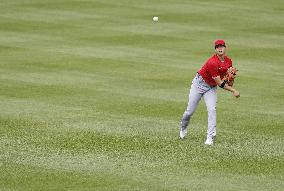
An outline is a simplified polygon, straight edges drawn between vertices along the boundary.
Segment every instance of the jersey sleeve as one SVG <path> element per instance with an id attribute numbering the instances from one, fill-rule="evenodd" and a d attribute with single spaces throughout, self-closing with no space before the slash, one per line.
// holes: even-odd
<path id="1" fill-rule="evenodd" d="M 208 71 L 212 78 L 219 76 L 220 76 L 219 72 L 218 71 L 218 63 L 217 63 L 213 61 L 212 61 L 208 63 Z"/>
<path id="2" fill-rule="evenodd" d="M 229 67 L 232 67 L 232 60 L 231 59 L 227 57 L 228 61 L 228 63 Z"/>

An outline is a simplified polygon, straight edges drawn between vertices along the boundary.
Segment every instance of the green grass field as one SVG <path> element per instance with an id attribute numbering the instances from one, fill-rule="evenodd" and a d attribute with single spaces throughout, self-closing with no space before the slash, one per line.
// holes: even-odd
<path id="1" fill-rule="evenodd" d="M 211 1 L 207 0 L 135 0 L 1 0 L 0 5 L 0 138 L 0 190 L 194 190 L 201 191 L 268 190 L 279 191 L 284 189 L 284 64 L 284 0 L 272 0 L 268 1 L 250 0 Z M 217 129 L 218 135 L 215 146 L 204 146 L 207 128 L 207 110 L 202 100 L 192 120 L 188 138 L 182 141 L 178 139 L 179 123 L 187 103 L 189 86 L 196 72 L 213 52 L 213 41 L 220 38 L 226 39 L 228 46 L 228 54 L 240 72 L 234 86 L 241 92 L 241 99 L 236 99 L 228 92 L 218 89 Z M 152 16 L 159 16 L 159 22 L 152 22 Z"/>

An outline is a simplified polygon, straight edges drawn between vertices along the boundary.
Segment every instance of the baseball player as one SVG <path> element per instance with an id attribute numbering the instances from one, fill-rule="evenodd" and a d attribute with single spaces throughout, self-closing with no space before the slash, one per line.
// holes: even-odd
<path id="1" fill-rule="evenodd" d="M 216 116 L 217 88 L 218 85 L 221 88 L 231 92 L 236 98 L 240 97 L 240 93 L 236 89 L 232 87 L 237 70 L 236 68 L 232 67 L 232 60 L 225 55 L 226 49 L 226 45 L 224 40 L 217 40 L 214 42 L 215 48 L 215 55 L 211 56 L 198 72 L 192 82 L 191 88 L 189 94 L 189 99 L 187 107 L 184 113 L 181 121 L 180 132 L 180 138 L 182 139 L 186 136 L 187 132 L 187 127 L 193 114 L 194 113 L 201 98 L 204 97 L 208 113 L 208 123 L 207 138 L 205 144 L 209 145 L 213 144 L 216 133 Z"/>

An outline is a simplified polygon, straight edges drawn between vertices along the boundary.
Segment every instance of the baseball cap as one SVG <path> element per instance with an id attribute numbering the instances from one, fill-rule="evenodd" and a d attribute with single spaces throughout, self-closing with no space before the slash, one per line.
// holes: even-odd
<path id="1" fill-rule="evenodd" d="M 218 45 L 221 45 L 225 47 L 226 47 L 225 42 L 224 40 L 220 39 L 218 41 L 217 39 L 214 43 L 215 45 L 215 49 Z"/>

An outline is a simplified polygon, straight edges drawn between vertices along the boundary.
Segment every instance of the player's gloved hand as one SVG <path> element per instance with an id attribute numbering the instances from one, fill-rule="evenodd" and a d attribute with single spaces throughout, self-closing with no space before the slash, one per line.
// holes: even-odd
<path id="1" fill-rule="evenodd" d="M 234 67 L 230 67 L 227 71 L 227 73 L 223 80 L 227 80 L 227 84 L 230 86 L 233 86 L 235 77 L 236 77 L 237 73 L 238 70 Z"/>

